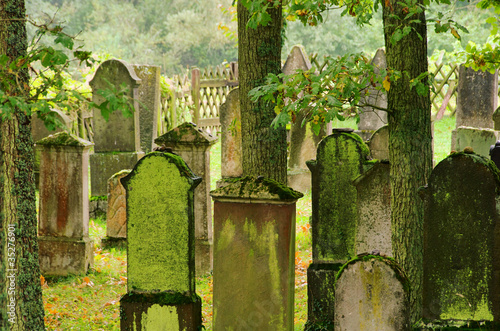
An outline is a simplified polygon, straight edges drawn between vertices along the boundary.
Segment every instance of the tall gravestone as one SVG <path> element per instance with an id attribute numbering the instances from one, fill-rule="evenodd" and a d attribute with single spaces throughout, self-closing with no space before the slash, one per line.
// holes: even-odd
<path id="1" fill-rule="evenodd" d="M 500 230 L 499 209 L 500 173 L 491 161 L 481 156 L 471 153 L 453 153 L 437 165 L 431 173 L 427 187 L 421 191 L 425 202 L 424 231 L 424 252 L 423 317 L 430 320 L 461 321 L 493 321 L 498 323 L 500 318 Z"/>
<path id="2" fill-rule="evenodd" d="M 377 251 L 386 256 L 393 256 L 391 239 L 392 235 L 391 226 L 391 198 L 390 175 L 390 166 L 388 161 L 378 161 L 369 169 L 362 174 L 353 182 L 357 190 L 357 201 L 358 223 L 356 231 L 356 254 L 368 252 Z"/>
<path id="3" fill-rule="evenodd" d="M 310 123 L 301 124 L 307 115 L 304 109 L 296 114 L 295 124 L 291 126 L 290 133 L 290 152 L 288 164 L 288 169 L 287 182 L 289 186 L 299 191 L 304 192 L 311 189 L 311 175 L 305 162 L 315 158 L 317 147 L 321 139 L 325 137 L 330 126 L 326 125 L 321 129 L 319 136 L 313 133 Z M 311 69 L 312 65 L 303 46 L 294 45 L 282 69 L 283 74 L 290 75 L 300 69 L 305 71 Z"/>
<path id="4" fill-rule="evenodd" d="M 180 157 L 169 153 L 153 152 L 144 157 L 137 163 L 132 172 L 121 180 L 127 192 L 127 239 L 128 243 L 127 256 L 127 293 L 120 299 L 121 313 L 121 330 L 186 330 L 193 331 L 201 329 L 201 300 L 195 292 L 194 218 L 194 189 L 202 179 L 195 176 Z"/>
<path id="5" fill-rule="evenodd" d="M 488 156 L 489 146 L 495 143 L 498 138 L 498 133 L 492 130 L 494 126 L 493 116 L 498 104 L 498 73 L 492 74 L 487 72 L 475 71 L 462 65 L 459 70 L 459 81 L 457 89 L 456 129 L 452 131 L 452 143 L 451 150 L 461 151 L 466 147 L 471 146 L 479 155 Z"/>
<path id="6" fill-rule="evenodd" d="M 184 123 L 154 140 L 157 145 L 170 148 L 177 154 L 183 158 L 188 165 L 202 180 L 198 186 L 194 193 L 196 253 L 196 268 L 197 274 L 203 274 L 212 271 L 212 249 L 213 239 L 212 214 L 210 196 L 210 147 L 215 144 L 218 138 L 198 128 L 192 123 Z"/>
<path id="7" fill-rule="evenodd" d="M 88 187 L 88 173 L 90 142 L 64 132 L 60 132 L 42 139 L 36 143 L 36 148 L 41 151 L 40 162 L 39 214 L 38 233 L 40 268 L 42 274 L 49 275 L 85 274 L 93 264 L 93 243 L 89 236 L 89 221 L 88 206 L 89 202 Z"/>
<path id="8" fill-rule="evenodd" d="M 386 109 L 387 107 L 387 94 L 385 90 L 378 89 L 370 85 L 367 89 L 360 102 L 362 106 L 360 110 L 358 127 L 358 131 L 356 131 L 364 140 L 368 140 L 373 133 L 380 128 L 388 123 L 387 116 L 387 112 L 377 108 Z M 380 48 L 376 53 L 370 64 L 374 66 L 374 73 L 378 74 L 387 68 L 386 58 L 384 49 Z"/>
<path id="9" fill-rule="evenodd" d="M 412 330 L 410 319 L 409 297 L 410 283 L 400 266 L 392 259 L 382 256 L 367 255 L 357 257 L 344 266 L 338 277 L 335 287 L 335 331 L 408 331 Z"/>
<path id="10" fill-rule="evenodd" d="M 220 112 L 221 134 L 221 179 L 241 177 L 243 172 L 242 167 L 242 152 L 241 119 L 239 100 L 239 89 L 236 88 L 231 91 L 226 98 L 225 103 L 221 105 Z"/>
<path id="11" fill-rule="evenodd" d="M 312 173 L 312 215 L 311 219 L 313 263 L 309 267 L 307 272 L 308 280 L 308 324 L 315 324 L 334 320 L 334 300 L 334 283 L 336 275 L 342 265 L 356 255 L 356 229 L 358 221 L 357 210 L 357 190 L 352 181 L 364 172 L 365 162 L 370 152 L 361 138 L 350 129 L 334 129 L 333 133 L 322 140 L 318 147 L 316 160 L 306 162 Z"/>
<path id="12" fill-rule="evenodd" d="M 132 66 L 124 61 L 112 59 L 104 62 L 98 67 L 93 78 L 89 83 L 92 89 L 92 101 L 99 104 L 105 100 L 99 93 L 103 90 L 112 88 L 120 90 L 122 84 L 128 88 L 126 96 L 133 101 L 135 111 L 131 117 L 124 117 L 120 108 L 109 115 L 107 122 L 98 109 L 94 111 L 93 118 L 94 140 L 94 153 L 90 157 L 91 169 L 91 196 L 107 196 L 107 180 L 114 174 L 124 169 L 131 169 L 143 154 L 140 148 L 140 138 L 138 102 L 138 87 L 141 81 L 137 76 Z"/>
<path id="13" fill-rule="evenodd" d="M 252 330 L 273 331 L 282 330 L 291 331 L 294 327 L 294 292 L 295 230 L 296 202 L 302 194 L 271 180 L 263 178 L 244 177 L 230 180 L 216 190 L 211 192 L 214 203 L 214 261 L 213 284 L 214 330 Z"/>

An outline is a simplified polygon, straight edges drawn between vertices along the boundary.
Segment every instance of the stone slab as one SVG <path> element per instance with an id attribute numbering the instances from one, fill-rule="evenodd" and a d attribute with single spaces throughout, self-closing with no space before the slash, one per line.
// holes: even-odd
<path id="1" fill-rule="evenodd" d="M 42 236 L 38 238 L 40 269 L 41 274 L 45 276 L 51 275 L 58 276 L 65 276 L 71 274 L 85 275 L 94 264 L 93 246 L 93 242 L 90 238 L 77 239 L 62 237 Z"/>
<path id="2" fill-rule="evenodd" d="M 486 129 L 467 127 L 461 126 L 452 131 L 452 142 L 451 151 L 463 151 L 467 147 L 471 147 L 475 153 L 489 158 L 489 152 L 491 145 L 494 145 L 500 136 L 498 131 L 495 131 L 491 129 Z"/>

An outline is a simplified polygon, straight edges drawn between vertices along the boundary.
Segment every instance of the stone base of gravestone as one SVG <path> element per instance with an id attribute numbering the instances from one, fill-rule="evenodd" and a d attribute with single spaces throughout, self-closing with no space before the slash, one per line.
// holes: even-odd
<path id="1" fill-rule="evenodd" d="M 121 330 L 141 330 L 145 331 L 170 330 L 196 331 L 202 329 L 202 320 L 201 299 L 196 295 L 192 297 L 187 297 L 176 294 L 164 293 L 130 293 L 123 295 L 120 301 L 121 326 Z"/>
<path id="2" fill-rule="evenodd" d="M 307 169 L 296 168 L 288 170 L 287 175 L 287 182 L 290 187 L 297 191 L 305 193 L 306 191 L 310 191 L 311 187 L 311 172 Z"/>
<path id="3" fill-rule="evenodd" d="M 126 249 L 127 247 L 127 240 L 128 239 L 124 238 L 105 237 L 101 239 L 101 246 L 104 248 L 109 249 L 113 248 L 122 249 Z"/>
<path id="4" fill-rule="evenodd" d="M 339 275 L 335 288 L 335 331 L 347 330 L 366 331 L 380 330 L 389 331 L 400 331 L 411 330 L 409 302 L 409 282 L 401 269 L 394 260 L 380 256 L 367 255 L 353 260 L 344 266 Z"/>
<path id="5" fill-rule="evenodd" d="M 495 144 L 499 137 L 499 132 L 491 129 L 478 128 L 474 128 L 470 127 L 461 126 L 452 131 L 451 151 L 462 151 L 467 147 L 471 147 L 475 153 L 487 157 L 489 157 L 490 146 Z"/>
<path id="6" fill-rule="evenodd" d="M 90 238 L 76 239 L 64 237 L 38 236 L 40 264 L 40 272 L 45 276 L 50 275 L 65 276 L 69 274 L 86 274 L 89 268 L 93 267 L 93 242 Z"/>
<path id="7" fill-rule="evenodd" d="M 292 330 L 294 323 L 294 291 L 295 227 L 296 201 L 302 194 L 269 179 L 245 177 L 211 192 L 214 203 L 214 268 L 213 275 L 214 329 L 227 330 Z"/>
<path id="8" fill-rule="evenodd" d="M 306 330 L 311 330 L 322 329 L 318 326 L 326 327 L 326 330 L 333 330 L 334 308 L 330 303 L 335 301 L 335 280 L 338 272 L 341 268 L 343 264 L 329 263 L 311 263 L 307 270 L 308 294 L 308 319 L 306 327 Z"/>
<path id="9" fill-rule="evenodd" d="M 107 196 L 107 180 L 116 173 L 124 169 L 130 169 L 134 167 L 137 162 L 144 154 L 143 152 L 107 152 L 105 153 L 95 153 L 90 156 L 91 186 L 91 196 Z M 107 208 L 103 210 L 106 213 Z"/>

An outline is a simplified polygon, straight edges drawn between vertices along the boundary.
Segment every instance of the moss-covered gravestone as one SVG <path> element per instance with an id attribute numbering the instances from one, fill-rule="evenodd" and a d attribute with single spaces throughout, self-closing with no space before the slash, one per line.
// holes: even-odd
<path id="1" fill-rule="evenodd" d="M 216 143 L 218 138 L 198 128 L 195 124 L 185 122 L 154 140 L 156 144 L 163 147 L 170 147 L 174 153 L 182 157 L 193 172 L 202 178 L 201 182 L 198 186 L 194 193 L 195 225 L 196 257 L 196 271 L 199 275 L 207 273 L 212 270 L 212 246 L 213 240 L 212 217 L 210 195 L 210 149 L 212 145 Z"/>
<path id="2" fill-rule="evenodd" d="M 195 292 L 194 221 L 193 196 L 194 189 L 202 179 L 195 176 L 180 157 L 169 153 L 154 152 L 147 155 L 138 162 L 130 174 L 121 180 L 127 192 L 127 236 L 128 246 L 127 255 L 128 263 L 127 272 L 128 276 L 127 293 L 121 299 L 121 330 L 198 330 L 201 326 L 201 301 Z"/>
<path id="3" fill-rule="evenodd" d="M 302 194 L 266 178 L 246 177 L 230 181 L 211 193 L 214 203 L 214 265 L 213 280 L 214 330 L 233 330 L 292 331 L 294 324 L 294 295 L 295 223 L 296 201 Z"/>
<path id="4" fill-rule="evenodd" d="M 352 129 L 334 129 L 333 133 L 321 141 L 318 147 L 316 160 L 308 161 L 307 163 L 312 173 L 312 215 L 311 219 L 313 262 L 308 269 L 308 325 L 312 325 L 333 320 L 334 298 L 333 286 L 336 274 L 342 265 L 356 255 L 355 247 L 357 220 L 357 191 L 353 182 L 364 170 L 365 163 L 369 153 L 367 146 L 357 134 L 352 133 Z"/>
<path id="5" fill-rule="evenodd" d="M 394 260 L 381 256 L 368 255 L 362 256 L 361 255 L 346 264 L 339 273 L 335 287 L 335 331 L 407 331 L 411 330 L 409 302 L 409 282 L 401 268 Z"/>
<path id="6" fill-rule="evenodd" d="M 453 153 L 437 165 L 432 172 L 427 187 L 421 191 L 425 202 L 424 243 L 424 258 L 423 317 L 432 320 L 491 321 L 500 322 L 500 229 L 499 208 L 500 174 L 493 162 L 479 155 L 463 153 Z"/>
<path id="7" fill-rule="evenodd" d="M 36 147 L 40 152 L 39 225 L 38 223 L 40 269 L 43 275 L 85 274 L 93 264 L 93 243 L 89 236 L 89 212 L 88 177 L 89 151 L 92 143 L 64 132 L 49 136 L 37 142 Z"/>

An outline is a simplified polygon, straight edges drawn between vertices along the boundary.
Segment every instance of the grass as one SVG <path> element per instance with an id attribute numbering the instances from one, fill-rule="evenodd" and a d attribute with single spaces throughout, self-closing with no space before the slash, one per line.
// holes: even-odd
<path id="1" fill-rule="evenodd" d="M 96 219 L 90 221 L 89 229 L 90 235 L 94 242 L 94 267 L 86 276 L 51 277 L 42 278 L 43 298 L 46 315 L 45 319 L 47 330 L 119 330 L 119 301 L 121 296 L 127 292 L 126 284 L 127 280 L 126 267 L 126 251 L 117 249 L 103 249 L 100 242 L 106 232 L 106 224 L 104 219 Z M 307 281 L 306 272 L 312 258 L 309 218 L 311 214 L 311 196 L 308 191 L 305 196 L 297 202 L 296 250 L 295 261 L 295 330 L 302 330 L 307 319 Z M 435 138 L 434 149 L 434 160 L 436 164 L 449 154 L 451 141 L 451 131 L 455 125 L 454 117 L 445 117 L 435 124 L 434 131 Z M 202 299 L 203 322 L 207 330 L 212 330 L 212 275 L 207 275 L 196 279 L 197 292 Z M 220 177 L 220 142 L 211 148 L 211 188 L 215 188 L 216 182 Z M 333 123 L 333 127 L 347 127 L 356 128 L 356 123 L 353 120 Z"/>

